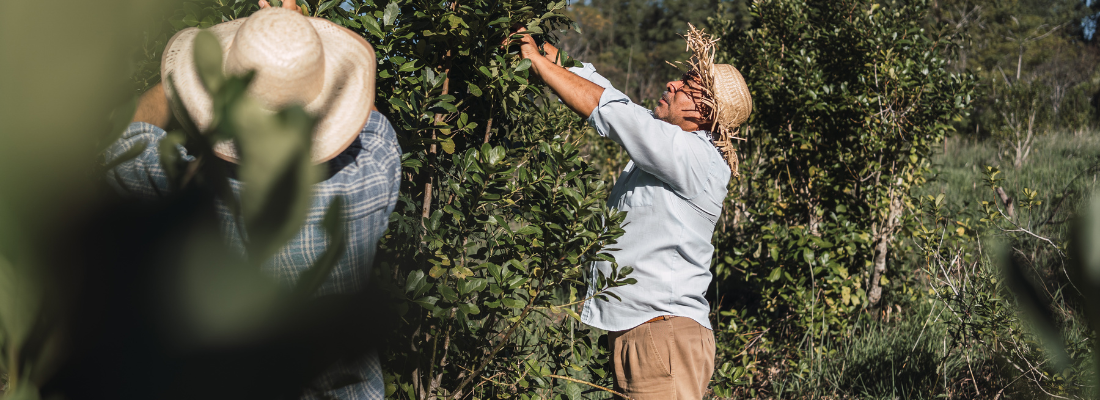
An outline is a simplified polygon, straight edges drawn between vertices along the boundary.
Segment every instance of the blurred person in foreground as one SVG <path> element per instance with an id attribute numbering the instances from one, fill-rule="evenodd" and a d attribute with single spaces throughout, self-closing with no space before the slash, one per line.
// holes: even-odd
<path id="1" fill-rule="evenodd" d="M 594 301 L 596 274 L 610 275 L 611 263 L 603 261 L 593 262 L 588 292 L 581 316 L 584 323 L 607 331 L 616 389 L 634 400 L 702 399 L 714 369 L 715 341 L 709 318 L 709 305 L 704 296 L 711 281 L 712 235 L 727 195 L 727 185 L 737 173 L 738 159 L 730 139 L 736 139 L 737 128 L 748 119 L 752 107 L 750 94 L 740 71 L 728 64 L 713 64 L 715 40 L 691 26 L 685 38 L 693 54 L 683 79 L 667 83 L 666 90 L 652 112 L 636 104 L 597 73 L 591 64 L 563 69 L 560 52 L 550 44 L 539 45 L 529 34 L 519 38 L 521 56 L 532 61 L 531 70 L 545 81 L 568 107 L 587 119 L 597 132 L 621 145 L 631 158 L 612 189 L 607 203 L 627 213 L 622 226 L 625 232 L 612 253 L 620 265 L 633 267 L 636 284 L 611 289 L 622 301 Z"/>
<path id="2" fill-rule="evenodd" d="M 396 204 L 400 181 L 400 150 L 391 123 L 374 108 L 376 62 L 374 49 L 360 36 L 326 20 L 303 16 L 293 1 L 286 1 L 280 9 L 260 0 L 261 10 L 249 17 L 219 24 L 208 29 L 221 41 L 226 73 L 240 74 L 253 69 L 257 73 L 248 91 L 270 111 L 297 103 L 318 120 L 313 135 L 311 162 L 328 166 L 326 178 L 313 186 L 311 207 L 299 233 L 263 264 L 264 271 L 291 285 L 326 251 L 326 236 L 322 219 L 329 204 L 336 196 L 345 199 L 342 226 L 348 238 L 346 248 L 318 294 L 354 293 L 365 290 L 377 246 Z M 171 190 L 158 153 L 158 143 L 167 136 L 164 130 L 173 117 L 187 111 L 202 131 L 210 125 L 213 114 L 211 100 L 196 72 L 192 47 L 198 28 L 188 28 L 169 39 L 161 66 L 162 77 L 172 76 L 181 104 L 173 104 L 160 83 L 143 95 L 127 132 L 105 152 L 106 163 L 113 161 L 135 146 L 146 145 L 144 152 L 108 171 L 108 181 L 120 191 L 144 198 L 159 198 Z M 378 354 L 373 350 L 361 359 L 347 360 L 333 367 L 306 392 L 304 398 L 383 399 L 384 385 Z M 242 228 L 234 214 L 219 201 L 218 212 L 222 230 L 230 246 L 243 252 Z M 236 177 L 237 150 L 233 142 L 216 143 L 215 154 L 228 165 L 232 190 L 238 198 L 243 185 Z"/>

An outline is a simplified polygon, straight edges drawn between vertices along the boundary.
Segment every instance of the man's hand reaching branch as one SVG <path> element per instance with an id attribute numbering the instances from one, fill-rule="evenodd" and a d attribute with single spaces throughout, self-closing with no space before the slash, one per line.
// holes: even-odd
<path id="1" fill-rule="evenodd" d="M 506 44 L 518 43 L 520 47 L 520 55 L 532 62 L 531 70 L 546 82 L 565 104 L 584 118 L 588 118 L 599 104 L 599 100 L 603 93 L 603 88 L 571 72 L 563 67 L 560 52 L 557 48 L 549 44 L 543 44 L 549 54 L 543 55 L 531 34 L 523 33 L 523 27 L 511 34 Z"/>

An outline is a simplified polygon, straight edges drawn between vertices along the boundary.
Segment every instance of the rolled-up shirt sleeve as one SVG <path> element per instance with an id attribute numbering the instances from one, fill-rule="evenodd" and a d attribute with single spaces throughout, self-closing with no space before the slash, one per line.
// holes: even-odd
<path id="1" fill-rule="evenodd" d="M 597 72 L 591 63 L 582 63 L 582 67 L 572 67 L 568 68 L 569 71 L 606 89 L 613 89 L 611 82 L 599 74 Z"/>
<path id="2" fill-rule="evenodd" d="M 597 106 L 588 120 L 600 135 L 608 137 L 622 146 L 638 167 L 670 185 L 673 190 L 689 199 L 704 190 L 707 177 L 705 168 L 710 165 L 711 153 L 716 151 L 713 144 L 693 133 L 684 131 L 679 127 L 655 118 L 650 111 L 632 102 L 625 94 L 613 88 L 608 80 L 598 74 L 590 64 L 584 64 L 584 68 L 569 68 L 577 75 L 605 88 Z"/>

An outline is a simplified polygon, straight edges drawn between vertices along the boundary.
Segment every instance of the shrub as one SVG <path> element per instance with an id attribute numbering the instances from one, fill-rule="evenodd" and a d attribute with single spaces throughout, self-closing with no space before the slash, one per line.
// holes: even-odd
<path id="1" fill-rule="evenodd" d="M 824 1 L 769 1 L 753 2 L 749 9 L 754 19 L 748 30 L 735 29 L 733 22 L 715 21 L 723 34 L 719 57 L 741 69 L 750 86 L 756 111 L 741 132 L 742 176 L 734 185 L 715 236 L 718 316 L 725 344 L 719 351 L 726 355 L 743 354 L 742 371 L 732 367 L 728 376 L 720 374 L 719 386 L 747 384 L 807 370 L 813 360 L 832 353 L 826 339 L 849 333 L 850 323 L 866 308 L 882 307 L 884 292 L 912 279 L 895 261 L 898 242 L 914 225 L 907 211 L 915 204 L 911 190 L 925 182 L 931 150 L 952 129 L 949 124 L 965 114 L 973 82 L 970 76 L 949 73 L 944 66 L 950 54 L 949 39 L 921 28 L 929 6 L 928 2 Z"/>

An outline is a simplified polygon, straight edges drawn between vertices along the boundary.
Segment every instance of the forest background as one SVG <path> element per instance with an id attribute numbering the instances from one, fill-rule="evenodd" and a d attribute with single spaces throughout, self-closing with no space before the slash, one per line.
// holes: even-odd
<path id="1" fill-rule="evenodd" d="M 614 245 L 622 215 L 603 203 L 627 156 L 557 102 L 503 42 L 516 25 L 557 43 L 570 57 L 590 63 L 638 103 L 650 101 L 683 72 L 668 63 L 686 59 L 681 36 L 690 22 L 718 36 L 719 59 L 741 69 L 753 93 L 755 113 L 741 132 L 741 169 L 715 233 L 714 287 L 708 293 L 720 353 L 709 398 L 1097 398 L 1096 299 L 1094 235 L 1086 223 L 1100 163 L 1097 117 L 1100 54 L 1094 36 L 1097 5 L 1073 0 L 1035 1 L 641 1 L 301 1 L 306 13 L 342 24 L 372 42 L 379 59 L 378 108 L 393 121 L 404 151 L 402 194 L 374 270 L 372 308 L 362 298 L 308 297 L 319 271 L 287 294 L 252 273 L 256 266 L 233 258 L 211 234 L 208 208 L 227 178 L 210 163 L 175 161 L 177 194 L 158 204 L 138 206 L 101 188 L 96 154 L 119 133 L 128 100 L 159 81 L 159 53 L 173 31 L 248 16 L 257 6 L 237 0 L 137 2 L 114 0 L 81 15 L 60 15 L 55 29 L 32 40 L 15 40 L 32 6 L 8 2 L 0 15 L 0 127 L 5 134 L 0 161 L 0 352 L 3 398 L 136 398 L 294 396 L 334 353 L 381 352 L 388 396 L 394 398 L 611 398 L 605 333 L 580 325 L 577 310 L 582 301 L 614 301 L 614 287 L 632 283 L 629 265 L 597 280 L 595 298 L 584 297 L 586 264 Z M 255 185 L 239 205 L 246 218 L 264 217 L 291 231 L 302 220 L 293 201 L 262 200 L 273 186 Z M 171 137 L 201 155 L 212 137 L 250 138 L 255 132 L 230 123 L 201 134 L 181 121 Z M 228 105 L 223 120 L 273 127 L 300 139 L 312 122 L 289 110 L 276 119 L 250 120 Z M 248 77 L 223 77 L 209 68 L 203 78 L 224 104 L 244 104 L 238 90 Z M 295 194 L 307 193 L 309 179 L 282 177 Z M 292 156 L 274 162 L 288 168 L 309 168 Z M 278 244 L 277 237 L 252 240 L 256 249 Z M 190 277 L 177 284 L 157 278 L 166 274 Z"/>

